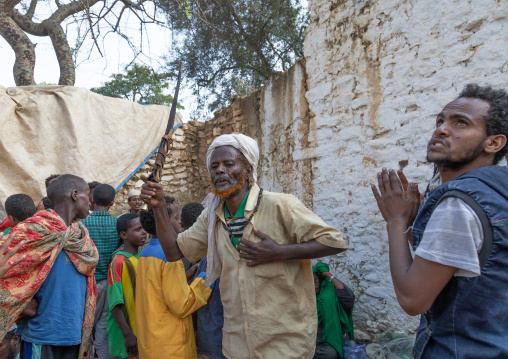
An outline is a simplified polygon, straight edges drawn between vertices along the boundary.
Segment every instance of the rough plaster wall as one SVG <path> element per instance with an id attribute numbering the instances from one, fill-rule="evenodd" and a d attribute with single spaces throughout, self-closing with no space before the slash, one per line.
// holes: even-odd
<path id="1" fill-rule="evenodd" d="M 307 29 L 304 49 L 309 90 L 306 94 L 314 123 L 309 134 L 309 141 L 319 144 L 313 164 L 314 209 L 329 223 L 342 230 L 349 242 L 350 250 L 330 260 L 332 267 L 352 286 L 357 296 L 355 327 L 370 335 L 383 330 L 411 332 L 416 329 L 417 319 L 404 315 L 395 298 L 389 272 L 387 237 L 382 219 L 378 212 L 369 187 L 381 167 L 403 168 L 410 179 L 424 188 L 431 174 L 431 168 L 425 161 L 426 145 L 431 135 L 435 117 L 446 103 L 454 99 L 466 83 L 473 82 L 503 87 L 508 83 L 508 48 L 505 35 L 508 28 L 508 4 L 503 1 L 443 1 L 435 2 L 422 0 L 338 1 L 310 0 L 311 24 Z"/>
<path id="2" fill-rule="evenodd" d="M 261 186 L 268 190 L 296 194 L 308 207 L 313 208 L 313 172 L 309 155 L 309 145 L 308 136 L 311 119 L 305 97 L 306 90 L 306 80 L 305 65 L 304 61 L 299 61 L 288 71 L 282 74 L 274 75 L 260 92 L 260 112 L 259 119 L 262 136 L 257 140 L 260 144 L 260 163 L 259 168 Z"/>

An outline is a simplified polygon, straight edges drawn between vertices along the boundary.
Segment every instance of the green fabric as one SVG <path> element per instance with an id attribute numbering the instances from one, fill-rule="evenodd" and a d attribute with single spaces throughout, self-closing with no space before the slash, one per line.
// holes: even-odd
<path id="1" fill-rule="evenodd" d="M 109 352 L 110 356 L 118 358 L 128 358 L 132 356 L 127 352 L 123 335 L 118 325 L 111 312 L 114 307 L 122 303 L 122 311 L 127 323 L 132 329 L 132 325 L 130 322 L 129 314 L 126 305 L 126 301 L 127 299 L 124 294 L 124 284 L 122 280 L 123 274 L 123 270 L 127 270 L 125 267 L 125 259 L 134 257 L 139 259 L 141 251 L 134 255 L 124 251 L 118 251 L 112 261 L 108 276 L 108 285 L 107 289 L 108 299 L 107 328 Z M 120 256 L 126 257 L 122 259 Z"/>
<path id="2" fill-rule="evenodd" d="M 116 321 L 111 313 L 111 309 L 115 307 L 115 305 L 111 306 L 109 303 L 116 302 L 119 304 L 123 303 L 123 293 L 122 282 L 117 282 L 111 285 L 108 285 L 107 289 L 108 293 L 108 306 L 107 321 L 108 344 L 110 356 L 121 358 L 128 358 L 129 356 L 126 349 L 123 335 Z"/>
<path id="3" fill-rule="evenodd" d="M 348 333 L 351 340 L 354 340 L 354 334 L 352 314 L 353 308 L 348 312 L 345 311 L 336 295 L 335 287 L 328 278 L 320 278 L 320 291 L 316 296 L 318 316 L 319 323 L 323 323 L 323 342 L 333 347 L 343 359 L 344 334 Z M 313 268 L 313 273 L 320 273 L 329 272 L 329 266 L 319 261 Z"/>
<path id="4" fill-rule="evenodd" d="M 103 280 L 107 279 L 109 265 L 114 252 L 118 249 L 123 242 L 119 236 L 116 228 L 117 224 L 117 218 L 112 216 L 108 211 L 94 211 L 86 218 L 81 221 L 86 227 L 92 240 L 96 246 L 99 253 L 99 261 L 95 270 L 95 278 L 97 283 Z"/>
<path id="5" fill-rule="evenodd" d="M 5 229 L 3 233 L 4 237 L 5 236 L 14 228 L 12 227 Z"/>
<path id="6" fill-rule="evenodd" d="M 231 215 L 227 207 L 226 203 L 224 203 L 224 214 L 226 221 L 227 222 L 232 219 L 242 219 L 245 217 L 244 213 L 246 204 L 250 191 L 250 189 L 245 196 L 238 209 L 234 216 Z M 233 236 L 231 237 L 231 241 L 234 247 L 237 248 L 235 247 L 239 244 L 239 240 L 243 237 L 240 235 L 236 235 L 238 236 Z M 243 230 L 240 232 L 243 233 Z"/>

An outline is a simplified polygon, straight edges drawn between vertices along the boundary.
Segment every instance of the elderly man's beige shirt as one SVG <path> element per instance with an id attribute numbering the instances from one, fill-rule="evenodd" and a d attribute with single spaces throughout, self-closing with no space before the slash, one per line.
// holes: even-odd
<path id="1" fill-rule="evenodd" d="M 271 359 L 301 359 L 312 358 L 314 354 L 317 325 L 317 319 L 314 284 L 310 260 L 298 260 L 278 261 L 253 267 L 247 267 L 247 260 L 241 259 L 238 252 L 233 246 L 227 232 L 219 221 L 225 223 L 224 214 L 224 202 L 216 208 L 217 220 L 215 232 L 218 253 L 222 264 L 220 287 L 221 297 L 224 308 L 223 353 L 228 359 L 252 359 L 256 358 Z M 253 242 L 261 241 L 252 231 L 253 226 L 281 245 L 302 243 L 313 239 L 327 246 L 346 249 L 346 245 L 339 231 L 329 225 L 307 208 L 295 196 L 264 191 L 258 211 L 254 215 L 250 224 L 245 227 L 243 237 Z M 206 208 L 194 225 L 188 230 L 179 235 L 177 241 L 182 252 L 187 259 L 194 262 L 206 256 L 207 252 L 207 229 L 208 217 Z M 245 208 L 245 217 L 249 217 L 255 208 L 260 188 L 255 184 L 251 189 Z"/>

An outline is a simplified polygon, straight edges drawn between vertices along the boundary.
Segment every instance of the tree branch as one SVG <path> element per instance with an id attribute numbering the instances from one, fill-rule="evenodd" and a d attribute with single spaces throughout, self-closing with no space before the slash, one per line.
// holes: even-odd
<path id="1" fill-rule="evenodd" d="M 214 80 L 217 75 L 223 72 L 239 68 L 244 68 L 249 69 L 256 72 L 262 76 L 264 76 L 264 74 L 258 69 L 254 67 L 250 66 L 242 65 L 243 66 L 237 65 L 234 66 L 226 67 L 221 68 L 214 73 L 211 78 L 207 79 L 197 79 L 197 82 L 199 86 L 206 87 Z"/>
<path id="2" fill-rule="evenodd" d="M 231 13 L 236 23 L 245 42 L 248 46 L 250 48 L 256 53 L 268 71 L 268 73 L 263 75 L 266 79 L 271 72 L 271 67 L 269 62 L 266 58 L 261 49 L 255 44 L 251 43 L 252 39 L 251 37 L 247 35 L 243 27 L 240 17 L 236 13 L 233 7 L 230 7 Z"/>
<path id="3" fill-rule="evenodd" d="M 70 48 L 64 31 L 60 23 L 46 19 L 42 24 L 44 25 L 52 42 L 58 61 L 60 69 L 59 85 L 73 86 L 75 81 L 75 70 Z"/>
<path id="4" fill-rule="evenodd" d="M 54 22 L 60 23 L 68 17 L 77 13 L 81 11 L 87 7 L 89 8 L 102 0 L 77 0 L 65 5 L 58 8 L 47 20 Z M 85 1 L 87 2 L 85 7 Z"/>
<path id="5" fill-rule="evenodd" d="M 98 51 L 102 58 L 103 56 L 103 55 L 97 42 L 97 39 L 94 33 L 92 22 L 89 10 L 90 10 L 90 8 L 89 6 L 85 8 L 86 14 L 89 22 L 90 32 L 91 30 L 91 35 Z"/>
<path id="6" fill-rule="evenodd" d="M 3 10 L 4 0 L 0 0 L 0 34 L 9 44 L 14 51 L 15 55 L 15 61 L 13 69 L 13 73 L 16 85 L 20 86 L 35 85 L 33 74 L 35 63 L 35 51 L 34 46 L 28 37 L 16 24 L 13 20 L 5 14 Z"/>
<path id="7" fill-rule="evenodd" d="M 13 9 L 11 15 L 11 16 L 14 21 L 23 31 L 35 36 L 48 36 L 48 34 L 45 27 L 38 23 L 33 22 L 29 17 L 21 14 L 15 9 Z"/>
<path id="8" fill-rule="evenodd" d="M 24 15 L 29 18 L 28 19 L 32 20 L 33 18 L 36 7 L 38 0 L 31 0 L 31 2 L 28 10 L 26 14 Z"/>

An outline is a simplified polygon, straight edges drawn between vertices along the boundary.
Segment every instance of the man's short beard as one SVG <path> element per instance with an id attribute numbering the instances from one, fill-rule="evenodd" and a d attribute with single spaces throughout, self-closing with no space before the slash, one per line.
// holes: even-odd
<path id="1" fill-rule="evenodd" d="M 239 192 L 243 187 L 246 181 L 245 177 L 243 172 L 238 184 L 228 189 L 222 190 L 216 190 L 214 185 L 212 181 L 212 193 L 213 193 L 222 199 L 226 199 L 235 194 Z"/>
<path id="2" fill-rule="evenodd" d="M 452 160 L 450 156 L 445 158 L 433 160 L 429 160 L 429 156 L 427 154 L 427 161 L 439 165 L 443 166 L 449 169 L 457 169 L 473 161 L 482 153 L 484 149 L 483 145 L 485 140 L 482 140 L 476 147 L 466 150 L 463 157 L 457 160 Z"/>

